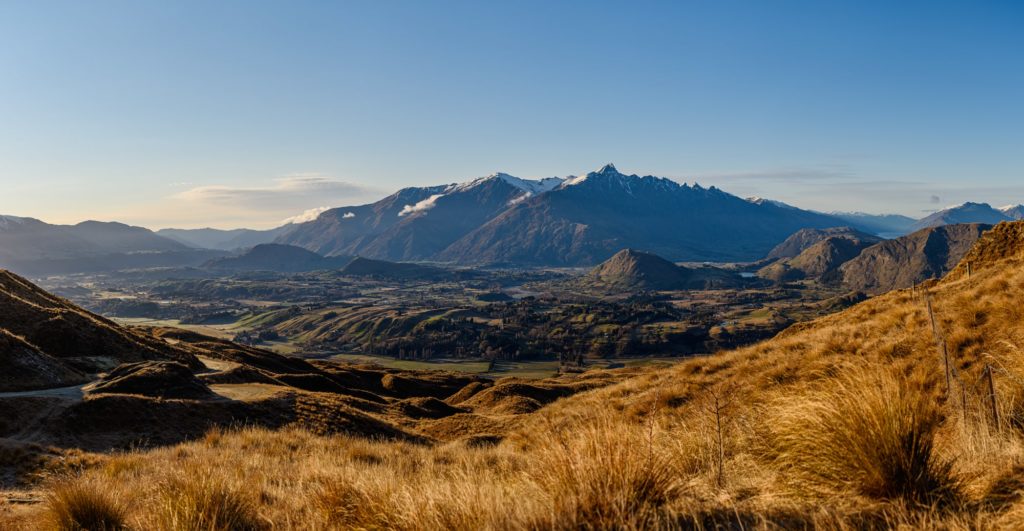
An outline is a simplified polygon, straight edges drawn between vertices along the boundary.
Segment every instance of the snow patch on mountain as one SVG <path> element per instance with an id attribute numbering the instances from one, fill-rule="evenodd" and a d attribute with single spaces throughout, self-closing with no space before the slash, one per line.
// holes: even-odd
<path id="1" fill-rule="evenodd" d="M 524 192 L 534 194 L 541 193 L 555 189 L 563 182 L 563 179 L 556 177 L 551 177 L 538 180 L 532 180 L 524 179 L 500 172 L 488 176 L 482 177 L 463 183 L 457 184 L 450 186 L 446 193 L 451 193 L 468 190 L 493 180 L 500 180 Z"/>
<path id="2" fill-rule="evenodd" d="M 397 216 L 402 217 L 429 210 L 435 207 L 437 200 L 444 196 L 467 191 L 495 180 L 502 181 L 523 192 L 507 203 L 511 206 L 535 195 L 556 189 L 563 183 L 564 179 L 552 177 L 535 180 L 524 179 L 504 173 L 500 172 L 477 178 L 470 181 L 448 185 L 441 193 L 433 195 L 413 205 L 405 205 Z"/>
<path id="3" fill-rule="evenodd" d="M 763 205 L 767 204 L 777 206 L 775 207 L 790 209 L 795 209 L 797 208 L 781 201 L 764 198 L 756 196 L 746 198 L 747 201 L 754 204 Z"/>
<path id="4" fill-rule="evenodd" d="M 601 175 L 616 176 L 620 176 L 622 175 L 612 163 L 608 163 L 597 171 L 589 172 L 580 176 L 571 176 L 565 180 L 562 186 L 563 188 L 580 184 L 587 181 L 588 178 Z"/>

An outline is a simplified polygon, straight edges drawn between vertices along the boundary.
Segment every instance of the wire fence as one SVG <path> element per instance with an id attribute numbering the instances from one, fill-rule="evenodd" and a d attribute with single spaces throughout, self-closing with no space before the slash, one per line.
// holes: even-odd
<path id="1" fill-rule="evenodd" d="M 929 290 L 922 290 L 915 286 L 911 293 L 916 296 L 919 290 L 923 299 L 940 363 L 945 372 L 946 392 L 947 402 L 951 404 L 958 402 L 962 421 L 966 423 L 969 418 L 975 418 L 989 422 L 998 432 L 1002 425 L 999 406 L 999 400 L 995 378 L 998 374 L 1024 387 L 1024 382 L 1007 369 L 999 360 L 987 353 L 981 354 L 986 361 L 980 374 L 975 377 L 963 373 L 957 367 L 957 352 L 951 352 L 941 325 L 935 314 L 933 298 Z M 953 390 L 954 383 L 957 387 L 959 397 L 954 398 Z"/>

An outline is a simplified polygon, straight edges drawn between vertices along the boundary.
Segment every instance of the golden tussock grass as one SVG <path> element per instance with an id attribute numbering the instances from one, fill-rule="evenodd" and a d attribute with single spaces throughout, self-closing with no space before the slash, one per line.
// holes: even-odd
<path id="1" fill-rule="evenodd" d="M 76 479 L 65 479 L 51 486 L 46 499 L 46 524 L 55 531 L 79 531 L 84 530 L 107 531 L 120 531 L 127 528 L 127 509 L 119 500 L 111 487 L 92 480 Z"/>

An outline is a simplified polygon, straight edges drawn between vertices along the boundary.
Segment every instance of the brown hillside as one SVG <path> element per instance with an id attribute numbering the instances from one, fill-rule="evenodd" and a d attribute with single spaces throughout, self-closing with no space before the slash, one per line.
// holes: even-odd
<path id="1" fill-rule="evenodd" d="M 883 241 L 879 237 L 865 233 L 849 227 L 838 227 L 834 228 L 817 229 L 813 228 L 801 229 L 790 236 L 771 250 L 765 259 L 777 259 L 794 258 L 817 243 L 831 237 L 839 237 L 871 244 Z"/>
<path id="2" fill-rule="evenodd" d="M 1007 260 L 1019 258 L 1024 254 L 1024 223 L 1018 222 L 1003 222 L 982 234 L 980 238 L 963 257 L 953 272 L 949 275 L 949 279 L 957 279 L 966 276 L 968 267 L 973 271 L 979 271 L 993 266 L 1004 265 Z"/>
<path id="3" fill-rule="evenodd" d="M 839 236 L 828 236 L 803 250 L 800 254 L 792 258 L 784 258 L 759 270 L 757 274 L 761 277 L 776 281 L 797 280 L 807 278 L 826 278 L 835 276 L 840 266 L 857 257 L 863 250 L 878 242 L 879 238 L 861 239 L 851 235 L 841 235 Z"/>
<path id="4" fill-rule="evenodd" d="M 941 277 L 954 268 L 960 260 L 990 226 L 982 224 L 963 224 L 927 228 L 899 238 L 882 242 L 866 249 L 857 257 L 842 265 L 840 270 L 844 284 L 850 288 L 873 294 L 882 293 L 893 289 L 908 288 L 923 281 Z"/>
<path id="5" fill-rule="evenodd" d="M 86 311 L 35 286 L 23 278 L 0 269 L 0 330 L 18 338 L 14 343 L 7 339 L 6 357 L 15 356 L 10 349 L 21 349 L 23 361 L 32 358 L 48 366 L 47 372 L 51 376 L 40 379 L 37 384 L 64 383 L 80 378 L 80 373 L 94 373 L 107 370 L 121 363 L 150 360 L 175 360 L 196 369 L 202 366 L 189 351 L 170 345 L 163 341 L 120 326 L 106 319 Z M 0 370 L 13 374 L 14 366 L 10 360 Z M 23 380 L 20 387 L 25 388 L 30 380 Z M 36 354 L 24 354 L 32 350 Z"/>

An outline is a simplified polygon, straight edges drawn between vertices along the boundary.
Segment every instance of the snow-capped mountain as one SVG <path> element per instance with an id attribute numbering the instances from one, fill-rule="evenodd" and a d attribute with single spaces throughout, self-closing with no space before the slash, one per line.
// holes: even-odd
<path id="1" fill-rule="evenodd" d="M 948 207 L 932 214 L 920 220 L 914 224 L 914 230 L 945 225 L 971 223 L 980 223 L 993 225 L 1005 221 L 1011 221 L 1015 219 L 986 203 L 967 202 L 962 204 Z"/>
<path id="2" fill-rule="evenodd" d="M 302 246 L 323 254 L 357 255 L 389 260 L 435 260 L 468 264 L 500 263 L 558 265 L 586 265 L 600 262 L 626 247 L 642 248 L 674 260 L 732 260 L 757 259 L 796 230 L 809 227 L 821 228 L 845 225 L 838 218 L 768 202 L 753 203 L 711 187 L 683 184 L 666 178 L 622 174 L 611 164 L 579 176 L 529 180 L 499 172 L 463 183 L 423 188 L 407 188 L 374 204 L 328 210 L 315 221 L 295 225 L 276 242 Z"/>
<path id="3" fill-rule="evenodd" d="M 998 208 L 999 211 L 1008 217 L 1014 220 L 1020 220 L 1024 219 L 1024 205 L 1019 204 L 1015 205 L 1009 205 L 1002 207 Z"/>
<path id="4" fill-rule="evenodd" d="M 820 228 L 843 225 L 840 220 L 817 213 L 767 204 L 754 204 L 716 188 L 685 184 L 664 178 L 623 174 L 610 164 L 596 171 L 570 179 L 554 190 L 525 200 L 453 244 L 439 255 L 439 259 L 461 263 L 487 263 L 581 265 L 599 263 L 624 248 L 642 249 L 675 261 L 696 260 L 758 260 L 775 245 L 797 230 L 809 227 Z"/>
<path id="5" fill-rule="evenodd" d="M 288 229 L 277 242 L 302 246 L 319 253 L 353 255 L 392 260 L 423 260 L 430 259 L 463 236 L 516 204 L 536 195 L 551 192 L 564 182 L 558 178 L 526 180 L 500 172 L 462 183 L 422 188 L 407 188 L 374 204 L 326 211 L 317 220 Z"/>

